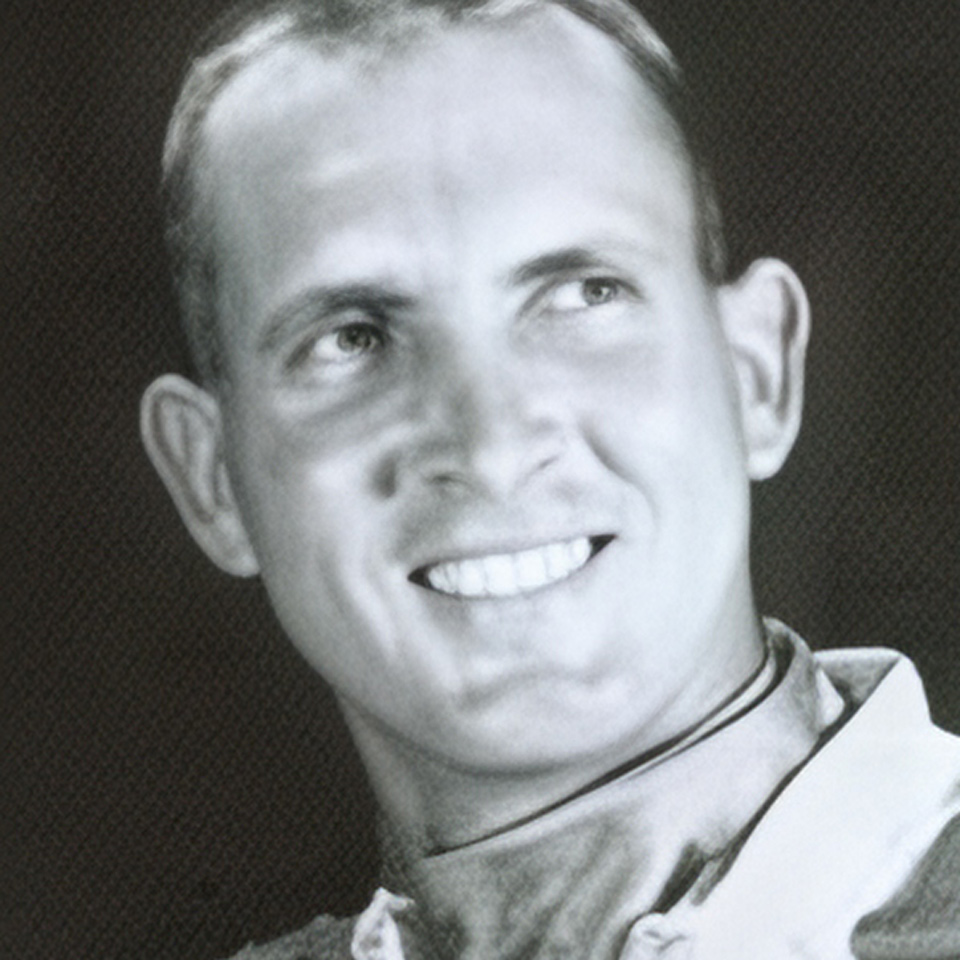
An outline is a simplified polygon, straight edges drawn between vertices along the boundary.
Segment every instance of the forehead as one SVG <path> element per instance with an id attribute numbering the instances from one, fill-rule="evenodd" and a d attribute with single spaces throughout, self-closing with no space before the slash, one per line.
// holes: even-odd
<path id="1" fill-rule="evenodd" d="M 358 237 L 351 255 L 367 256 L 370 230 L 378 230 L 378 250 L 385 249 L 391 235 L 416 256 L 431 243 L 448 259 L 470 260 L 470 241 L 486 261 L 510 255 L 511 245 L 552 243 L 570 220 L 601 206 L 635 216 L 639 189 L 652 219 L 692 235 L 693 214 L 687 162 L 672 120 L 609 38 L 562 9 L 554 8 L 495 24 L 450 27 L 418 38 L 401 50 L 352 52 L 331 56 L 304 41 L 290 42 L 255 61 L 231 82 L 211 108 L 205 128 L 207 193 L 212 198 L 218 244 L 223 249 L 258 250 L 258 263 L 242 268 L 270 274 L 271 283 L 290 267 L 291 252 L 314 258 L 333 246 L 343 258 L 349 236 Z M 523 209 L 531 213 L 517 230 Z"/>
<path id="2" fill-rule="evenodd" d="M 279 148 L 288 143 L 295 150 L 305 124 L 322 125 L 327 166 L 351 163 L 359 140 L 373 133 L 401 158 L 405 146 L 423 142 L 425 128 L 435 127 L 432 138 L 439 154 L 460 145 L 474 163 L 491 151 L 482 149 L 499 127 L 520 120 L 532 124 L 542 139 L 545 161 L 552 145 L 568 152 L 573 134 L 579 134 L 587 151 L 597 136 L 612 133 L 611 124 L 630 127 L 648 142 L 670 147 L 677 161 L 686 160 L 679 133 L 654 94 L 628 65 L 625 54 L 608 37 L 562 8 L 549 7 L 500 21 L 433 28 L 395 45 L 357 46 L 332 53 L 306 40 L 291 40 L 257 58 L 234 78 L 211 105 L 203 128 L 208 168 L 215 182 L 241 159 L 266 172 L 282 173 L 290 157 Z M 596 123 L 590 124 L 588 114 L 598 107 Z M 572 132 L 568 125 L 579 120 L 583 127 Z"/>
<path id="3" fill-rule="evenodd" d="M 399 79 L 408 91 L 443 80 L 448 84 L 458 79 L 488 87 L 496 77 L 477 60 L 493 57 L 499 61 L 498 66 L 519 75 L 558 70 L 552 81 L 562 89 L 608 85 L 607 96 L 616 88 L 644 86 L 639 74 L 630 69 L 626 52 L 603 32 L 562 7 L 551 5 L 502 16 L 498 19 L 424 23 L 420 29 L 409 27 L 395 37 L 335 41 L 294 34 L 264 49 L 239 70 L 219 92 L 207 116 L 206 127 L 213 130 L 241 106 L 250 120 L 275 113 L 278 104 L 304 91 L 314 101 L 317 91 L 304 89 L 319 62 L 324 66 L 323 82 L 333 96 L 339 95 L 338 82 L 353 85 L 360 76 L 368 81 L 387 76 L 394 87 Z M 376 97 L 376 83 L 365 88 Z"/>

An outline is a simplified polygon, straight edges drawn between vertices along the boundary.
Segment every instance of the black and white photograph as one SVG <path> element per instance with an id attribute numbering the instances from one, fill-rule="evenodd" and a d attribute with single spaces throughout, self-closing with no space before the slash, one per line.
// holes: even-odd
<path id="1" fill-rule="evenodd" d="M 0 34 L 0 283 L 5 311 L 0 786 L 0 959 L 68 960 L 956 960 L 960 955 L 960 346 L 960 6 L 922 0 L 245 0 L 9 1 Z"/>

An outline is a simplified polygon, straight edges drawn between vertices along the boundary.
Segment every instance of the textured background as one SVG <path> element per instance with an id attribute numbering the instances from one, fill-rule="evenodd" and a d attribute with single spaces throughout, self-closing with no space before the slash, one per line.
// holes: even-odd
<path id="1" fill-rule="evenodd" d="M 188 541 L 138 446 L 137 397 L 148 380 L 177 357 L 167 330 L 173 311 L 163 260 L 155 183 L 163 126 L 188 46 L 222 4 L 213 0 L 6 0 L 0 26 L 0 294 L 3 298 L 2 461 L 0 775 L 0 957 L 27 960 L 214 958 L 303 922 L 320 909 L 345 912 L 362 905 L 375 871 L 369 797 L 329 695 L 282 641 L 259 588 L 215 573 Z M 815 312 L 806 422 L 796 453 L 782 476 L 757 491 L 756 564 L 763 607 L 796 625 L 816 645 L 883 644 L 901 647 L 920 663 L 939 721 L 960 730 L 960 665 L 955 653 L 960 571 L 958 366 L 960 4 L 934 0 L 656 0 L 647 9 L 714 106 L 708 115 L 720 158 L 719 180 L 740 261 L 759 252 L 784 255 L 807 281 Z"/>

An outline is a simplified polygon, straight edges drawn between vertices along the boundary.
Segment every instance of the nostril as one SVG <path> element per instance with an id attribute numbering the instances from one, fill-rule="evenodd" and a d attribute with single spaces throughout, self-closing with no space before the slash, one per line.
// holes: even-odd
<path id="1" fill-rule="evenodd" d="M 442 456 L 428 466 L 425 475 L 430 482 L 445 488 L 467 488 L 486 494 L 499 497 L 508 495 L 539 474 L 547 470 L 560 458 L 560 446 L 542 437 L 533 436 L 512 426 L 508 427 L 479 439 L 451 444 Z"/>
<path id="2" fill-rule="evenodd" d="M 395 457 L 383 460 L 373 472 L 373 492 L 378 498 L 386 499 L 394 497 L 399 489 L 398 466 Z"/>

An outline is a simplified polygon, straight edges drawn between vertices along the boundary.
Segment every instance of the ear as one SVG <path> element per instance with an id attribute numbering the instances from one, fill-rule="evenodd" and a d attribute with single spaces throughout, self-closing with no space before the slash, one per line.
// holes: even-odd
<path id="1" fill-rule="evenodd" d="M 184 377 L 168 374 L 157 379 L 146 390 L 141 403 L 141 435 L 148 454 L 193 538 L 215 564 L 225 571 L 238 576 L 253 576 L 259 569 L 232 491 L 223 455 L 219 402 L 209 393 Z"/>
<path id="2" fill-rule="evenodd" d="M 740 279 L 720 289 L 721 322 L 732 354 L 738 379 L 742 426 L 747 454 L 747 468 L 750 479 L 759 480 L 775 475 L 785 461 L 799 432 L 802 410 L 804 363 L 810 323 L 809 303 L 801 282 L 791 268 L 779 260 L 763 259 L 753 263 Z"/>

